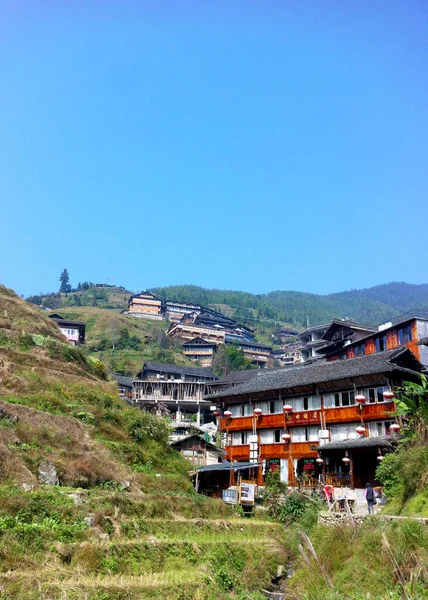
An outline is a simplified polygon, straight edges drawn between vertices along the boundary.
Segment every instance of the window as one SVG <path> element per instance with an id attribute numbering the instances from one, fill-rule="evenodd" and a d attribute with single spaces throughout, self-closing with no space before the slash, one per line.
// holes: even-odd
<path id="1" fill-rule="evenodd" d="M 365 347 L 364 343 L 360 344 L 359 344 L 354 347 L 354 352 L 355 356 L 361 356 L 365 354 Z"/>
<path id="2" fill-rule="evenodd" d="M 412 341 L 412 333 L 411 326 L 406 326 L 408 327 L 400 328 L 398 331 L 398 336 L 399 344 L 402 345 Z"/>
<path id="3" fill-rule="evenodd" d="M 308 396 L 304 397 L 289 399 L 285 399 L 283 403 L 291 404 L 294 412 L 297 412 L 311 410 L 317 410 L 321 408 L 321 396 Z M 282 413 L 282 407 L 281 410 Z"/>
<path id="4" fill-rule="evenodd" d="M 270 444 L 274 443 L 274 430 L 261 430 L 260 433 L 260 444 Z"/>
<path id="5" fill-rule="evenodd" d="M 281 430 L 275 430 L 274 433 L 274 439 L 275 443 L 280 443 L 282 441 L 281 438 Z"/>
<path id="6" fill-rule="evenodd" d="M 347 424 L 335 425 L 330 426 L 330 437 L 331 441 L 337 441 L 349 439 L 353 439 L 357 438 L 356 428 L 360 423 L 351 423 Z"/>
<path id="7" fill-rule="evenodd" d="M 368 425 L 369 437 L 376 437 L 388 435 L 390 433 L 390 429 L 391 421 L 381 421 L 379 422 L 370 422 Z"/>
<path id="8" fill-rule="evenodd" d="M 310 427 L 293 427 L 291 430 L 292 442 L 307 442 L 305 441 L 314 442 L 319 441 L 319 426 L 312 426 Z"/>
<path id="9" fill-rule="evenodd" d="M 306 428 L 302 427 L 293 427 L 291 431 L 292 438 L 292 442 L 302 442 L 306 441 Z"/>
<path id="10" fill-rule="evenodd" d="M 361 392 L 367 399 L 370 404 L 376 403 L 383 403 L 386 401 L 383 395 L 384 391 L 388 388 L 383 387 L 379 387 L 377 388 L 373 388 L 362 390 Z"/>
<path id="11" fill-rule="evenodd" d="M 324 400 L 324 407 L 329 408 L 342 407 L 355 405 L 355 395 L 353 391 L 347 391 L 343 392 L 332 393 L 325 395 Z"/>
<path id="12" fill-rule="evenodd" d="M 376 352 L 382 352 L 386 350 L 387 350 L 387 340 L 386 335 L 383 336 L 379 338 L 376 338 L 375 342 L 376 348 Z"/>
<path id="13" fill-rule="evenodd" d="M 237 445 L 243 445 L 248 443 L 248 432 L 246 431 L 240 431 L 236 432 L 232 432 L 232 445 L 236 446 Z"/>

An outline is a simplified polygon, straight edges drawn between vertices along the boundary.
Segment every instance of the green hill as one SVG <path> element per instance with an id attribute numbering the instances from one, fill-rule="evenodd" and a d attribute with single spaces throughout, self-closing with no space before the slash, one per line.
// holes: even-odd
<path id="1" fill-rule="evenodd" d="M 46 314 L 18 298 L 12 291 L 0 286 L 0 597 L 4 600 L 57 600 L 126 600 L 167 597 L 172 599 L 258 597 L 260 587 L 268 586 L 280 563 L 286 563 L 286 552 L 273 540 L 283 538 L 282 526 L 264 521 L 247 522 L 233 517 L 231 509 L 221 502 L 196 495 L 187 476 L 190 464 L 168 446 L 168 428 L 164 422 L 148 413 L 131 408 L 118 398 L 115 385 L 107 380 L 103 365 L 87 356 L 83 349 L 69 346 Z M 97 333 L 96 317 L 90 327 Z"/>
<path id="2" fill-rule="evenodd" d="M 365 289 L 348 291 L 326 295 L 321 295 L 292 291 L 276 291 L 258 295 L 238 291 L 228 290 L 206 289 L 191 285 L 175 286 L 151 289 L 153 292 L 164 298 L 198 303 L 208 306 L 224 306 L 223 311 L 227 310 L 230 315 L 255 326 L 257 330 L 271 327 L 275 322 L 288 323 L 298 327 L 305 328 L 308 318 L 311 326 L 326 322 L 332 319 L 349 317 L 363 324 L 379 324 L 409 310 L 416 308 L 428 308 L 428 284 L 418 285 L 394 282 Z"/>
<path id="3" fill-rule="evenodd" d="M 161 321 L 153 321 L 132 317 L 122 314 L 118 311 L 92 307 L 66 307 L 60 309 L 60 314 L 71 319 L 81 320 L 86 323 L 86 345 L 91 355 L 105 363 L 109 370 L 123 373 L 129 376 L 134 376 L 141 367 L 144 361 L 149 360 L 164 362 L 180 365 L 194 365 L 183 355 L 180 344 L 166 335 L 169 322 Z M 47 316 L 52 311 L 46 311 Z"/>

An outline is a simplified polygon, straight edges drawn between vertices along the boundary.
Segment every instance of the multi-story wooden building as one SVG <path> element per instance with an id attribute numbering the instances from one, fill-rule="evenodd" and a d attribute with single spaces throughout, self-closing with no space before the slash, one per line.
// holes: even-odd
<path id="1" fill-rule="evenodd" d="M 261 368 L 264 368 L 268 366 L 268 362 L 271 357 L 272 348 L 255 342 L 249 342 L 241 341 L 235 343 L 236 347 L 242 350 L 245 358 L 246 358 Z"/>
<path id="2" fill-rule="evenodd" d="M 142 370 L 133 381 L 132 388 L 132 398 L 135 405 L 142 408 L 151 409 L 160 415 L 170 414 L 177 423 L 186 420 L 200 425 L 206 419 L 211 419 L 210 410 L 210 403 L 203 398 L 211 391 L 209 384 L 217 378 L 210 369 L 182 366 L 148 361 L 144 363 Z"/>
<path id="3" fill-rule="evenodd" d="M 183 352 L 188 359 L 200 363 L 202 367 L 209 368 L 212 366 L 215 353 L 217 350 L 217 344 L 207 341 L 200 337 L 197 337 L 182 344 Z"/>
<path id="4" fill-rule="evenodd" d="M 195 325 L 192 323 L 183 323 L 172 323 L 168 330 L 167 334 L 172 337 L 184 341 L 190 341 L 197 337 L 199 337 L 207 341 L 217 344 L 225 344 L 225 330 L 218 327 L 212 327 L 200 325 Z"/>
<path id="5" fill-rule="evenodd" d="M 356 338 L 352 338 L 345 341 L 341 338 L 331 340 L 329 344 L 320 350 L 326 357 L 328 361 L 340 360 L 382 352 L 402 347 L 407 347 L 423 365 L 428 365 L 428 348 L 419 342 L 428 335 L 428 311 L 421 311 L 399 316 L 394 321 L 386 323 Z"/>
<path id="6" fill-rule="evenodd" d="M 266 470 L 279 469 L 283 481 L 294 485 L 299 480 L 314 483 L 321 474 L 334 478 L 334 483 L 343 482 L 359 488 L 367 481 L 373 480 L 377 453 L 389 434 L 395 405 L 384 393 L 394 389 L 405 380 L 417 380 L 422 366 L 408 349 L 403 348 L 350 360 L 330 362 L 318 362 L 291 367 L 261 371 L 255 376 L 228 389 L 224 389 L 207 397 L 212 404 L 216 403 L 223 415 L 219 424 L 227 439 L 227 458 L 231 461 L 262 461 Z M 350 459 L 348 463 L 333 458 L 329 464 L 327 459 L 321 464 L 316 460 L 319 456 L 317 448 L 322 445 L 324 454 L 328 451 L 329 443 L 352 441 L 352 445 L 358 444 L 359 438 L 380 438 L 373 441 L 373 453 L 362 461 L 353 462 L 354 450 L 349 449 Z M 356 431 L 356 427 L 363 427 L 363 437 Z M 290 441 L 284 441 L 283 436 L 289 436 Z M 364 395 L 365 404 L 359 403 Z"/>
<path id="7" fill-rule="evenodd" d="M 150 292 L 147 291 L 131 296 L 128 302 L 128 313 L 129 315 L 148 319 L 161 320 L 163 319 L 163 309 L 162 300 Z"/>
<path id="8" fill-rule="evenodd" d="M 180 322 L 183 317 L 188 314 L 201 312 L 203 310 L 201 306 L 195 304 L 187 303 L 176 301 L 166 300 L 164 303 L 164 314 L 171 322 L 176 323 Z"/>
<path id="9" fill-rule="evenodd" d="M 300 353 L 303 362 L 312 361 L 324 358 L 326 349 L 332 347 L 338 348 L 358 340 L 376 331 L 375 327 L 361 325 L 350 319 L 339 319 L 327 324 L 312 327 L 299 334 L 299 338 L 301 343 Z"/>

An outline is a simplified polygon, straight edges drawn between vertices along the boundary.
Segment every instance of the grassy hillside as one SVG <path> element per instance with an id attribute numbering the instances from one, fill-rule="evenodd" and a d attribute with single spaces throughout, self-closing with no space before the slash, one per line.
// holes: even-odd
<path id="1" fill-rule="evenodd" d="M 4 600 L 63 599 L 112 600 L 150 598 L 213 598 L 260 597 L 260 587 L 268 585 L 280 562 L 286 562 L 285 552 L 271 540 L 282 535 L 282 528 L 272 523 L 237 520 L 223 503 L 195 494 L 188 478 L 189 464 L 167 444 L 167 424 L 150 414 L 130 408 L 117 397 L 115 385 L 107 381 L 103 365 L 87 356 L 82 349 L 69 346 L 45 313 L 20 300 L 12 291 L 0 286 L 0 542 L 0 597 Z M 95 318 L 92 330 L 97 331 Z"/>
<path id="2" fill-rule="evenodd" d="M 192 365 L 183 354 L 180 345 L 174 340 L 166 336 L 168 322 L 162 321 L 152 321 L 128 316 L 116 311 L 91 307 L 75 307 L 71 308 L 62 308 L 59 313 L 72 319 L 86 321 L 86 345 L 92 355 L 105 363 L 109 370 L 122 372 L 126 375 L 133 376 L 138 372 L 145 360 L 150 360 L 175 364 Z M 46 310 L 47 315 L 52 314 Z"/>

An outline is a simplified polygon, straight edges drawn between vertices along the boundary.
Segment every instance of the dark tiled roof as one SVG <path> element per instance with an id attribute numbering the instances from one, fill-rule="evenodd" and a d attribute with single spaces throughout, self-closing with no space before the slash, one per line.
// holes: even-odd
<path id="1" fill-rule="evenodd" d="M 317 446 L 316 450 L 323 454 L 327 454 L 331 451 L 342 450 L 349 450 L 363 448 L 384 448 L 390 450 L 394 450 L 397 445 L 397 439 L 389 436 L 381 436 L 377 437 L 373 437 L 356 439 L 341 440 L 327 443 L 322 446 Z"/>
<path id="2" fill-rule="evenodd" d="M 187 341 L 182 344 L 183 347 L 196 346 L 217 347 L 217 344 L 207 341 L 200 337 L 196 337 L 191 340 Z"/>
<path id="3" fill-rule="evenodd" d="M 272 348 L 256 342 L 250 342 L 238 340 L 236 341 L 230 342 L 236 345 L 239 346 L 268 350 L 266 351 L 271 351 Z"/>
<path id="4" fill-rule="evenodd" d="M 49 318 L 58 323 L 58 325 L 67 325 L 86 326 L 86 323 L 82 321 L 73 320 L 68 318 L 66 318 L 56 313 L 55 314 L 49 315 L 48 314 Z"/>
<path id="5" fill-rule="evenodd" d="M 428 345 L 428 337 L 424 337 L 419 340 L 418 345 Z"/>
<path id="6" fill-rule="evenodd" d="M 298 387 L 308 385 L 313 385 L 371 374 L 391 373 L 395 371 L 401 371 L 405 373 L 414 373 L 415 369 L 422 370 L 422 366 L 408 349 L 398 349 L 347 360 L 298 365 L 293 367 L 260 371 L 258 376 L 229 390 L 225 390 L 209 396 L 209 398 L 235 396 L 260 392 L 266 392 Z"/>
<path id="7" fill-rule="evenodd" d="M 117 374 L 112 374 L 113 378 L 115 379 L 118 384 L 124 387 L 128 387 L 132 388 L 133 379 L 129 377 L 122 376 Z"/>
<path id="8" fill-rule="evenodd" d="M 171 448 L 180 448 L 183 444 L 183 442 L 193 439 L 207 447 L 211 448 L 215 450 L 220 454 L 224 454 L 223 450 L 212 443 L 207 441 L 203 436 L 196 434 L 190 434 L 180 439 L 170 443 Z"/>
<path id="9" fill-rule="evenodd" d="M 225 386 L 230 385 L 230 386 L 247 381 L 255 377 L 262 372 L 258 369 L 248 369 L 250 370 L 238 371 L 234 371 L 216 380 L 212 385 Z"/>
<path id="10" fill-rule="evenodd" d="M 144 363 L 142 370 L 146 370 L 155 371 L 161 373 L 166 373 L 184 375 L 200 377 L 207 378 L 217 378 L 214 374 L 210 369 L 204 368 L 193 367 L 183 366 L 179 366 L 171 364 L 148 361 Z"/>

